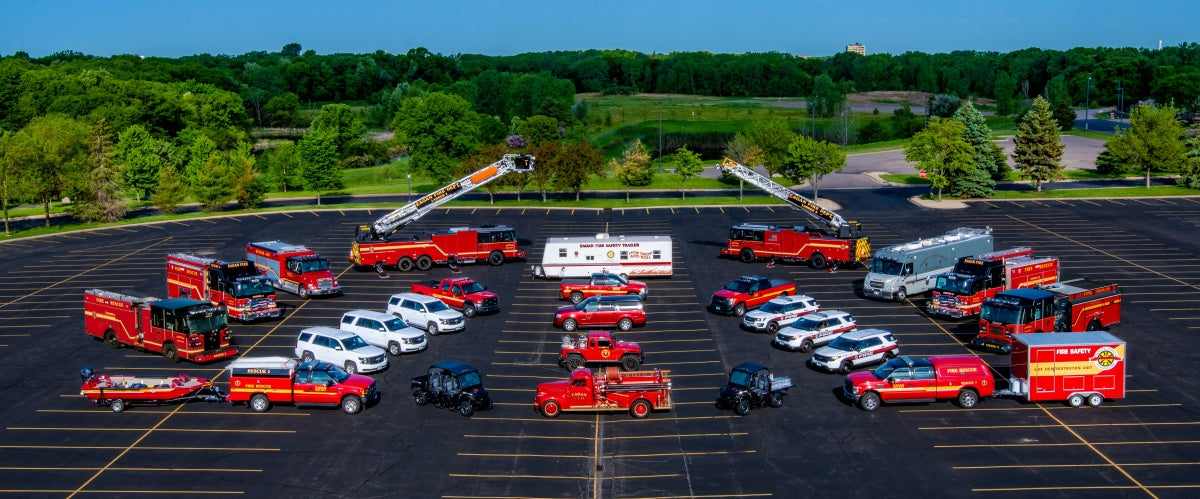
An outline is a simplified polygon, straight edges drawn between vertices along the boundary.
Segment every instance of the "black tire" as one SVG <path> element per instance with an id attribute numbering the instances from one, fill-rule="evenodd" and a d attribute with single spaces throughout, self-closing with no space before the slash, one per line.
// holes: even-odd
<path id="1" fill-rule="evenodd" d="M 620 363 L 623 370 L 627 371 L 631 371 L 635 370 L 640 366 L 641 362 L 636 356 L 632 355 L 626 355 L 621 359 Z"/>
<path id="2" fill-rule="evenodd" d="M 1087 404 L 1092 407 L 1100 407 L 1104 400 L 1104 396 L 1098 393 L 1093 393 L 1087 397 Z"/>
<path id="3" fill-rule="evenodd" d="M 271 407 L 271 403 L 268 396 L 266 394 L 258 393 L 251 396 L 247 405 L 250 410 L 254 412 L 261 413 L 268 411 Z"/>
<path id="4" fill-rule="evenodd" d="M 746 305 L 743 303 L 738 303 L 733 310 L 734 315 L 738 317 L 743 317 L 746 312 Z"/>
<path id="5" fill-rule="evenodd" d="M 569 301 L 573 304 L 578 304 L 584 300 L 583 292 L 577 291 L 572 291 L 569 295 Z"/>
<path id="6" fill-rule="evenodd" d="M 458 406 L 457 412 L 464 417 L 469 417 L 473 415 L 475 411 L 474 407 L 470 401 L 463 400 Z"/>
<path id="7" fill-rule="evenodd" d="M 628 318 L 623 318 L 618 321 L 617 326 L 620 331 L 630 331 L 633 327 L 633 321 Z"/>
<path id="8" fill-rule="evenodd" d="M 565 319 L 562 324 L 563 331 L 571 332 L 576 330 L 578 326 L 577 322 L 573 319 Z"/>
<path id="9" fill-rule="evenodd" d="M 850 373 L 853 369 L 853 363 L 849 360 L 845 360 L 847 361 L 843 361 L 839 367 L 839 373 L 844 375 Z"/>
<path id="10" fill-rule="evenodd" d="M 353 361 L 346 361 L 344 365 L 344 370 L 349 374 L 357 374 L 358 372 L 357 364 Z"/>
<path id="11" fill-rule="evenodd" d="M 897 290 L 895 297 L 895 302 L 903 302 L 908 297 L 906 287 L 902 287 Z"/>
<path id="12" fill-rule="evenodd" d="M 806 339 L 802 341 L 799 350 L 800 352 L 807 353 L 812 351 L 814 346 L 811 339 Z"/>
<path id="13" fill-rule="evenodd" d="M 419 389 L 413 392 L 415 405 L 422 406 L 429 404 L 429 394 L 424 390 Z"/>
<path id="14" fill-rule="evenodd" d="M 1081 394 L 1072 394 L 1067 400 L 1067 404 L 1072 407 L 1077 408 L 1082 406 L 1085 401 L 1085 397 Z"/>
<path id="15" fill-rule="evenodd" d="M 498 266 L 503 264 L 505 259 L 503 253 L 498 250 L 493 250 L 488 256 L 488 263 L 493 266 Z"/>
<path id="16" fill-rule="evenodd" d="M 167 342 L 163 344 L 162 351 L 162 355 L 168 362 L 173 364 L 178 363 L 180 359 L 178 353 L 178 348 L 171 342 Z"/>
<path id="17" fill-rule="evenodd" d="M 544 403 L 540 409 L 541 414 L 545 417 L 551 418 L 555 418 L 561 414 L 561 408 L 559 404 L 555 401 L 549 401 Z"/>
<path id="18" fill-rule="evenodd" d="M 472 318 L 477 316 L 477 308 L 474 303 L 469 302 L 465 302 L 463 308 L 463 312 L 464 316 L 468 318 Z"/>
<path id="19" fill-rule="evenodd" d="M 104 333 L 103 340 L 104 344 L 111 349 L 117 349 L 121 348 L 121 344 L 113 330 L 109 329 Z"/>
<path id="20" fill-rule="evenodd" d="M 432 336 L 436 336 L 440 334 L 437 323 L 432 321 L 426 324 L 426 328 L 428 333 Z"/>
<path id="21" fill-rule="evenodd" d="M 574 371 L 581 368 L 585 365 L 585 359 L 580 355 L 576 354 L 572 354 L 568 356 L 566 362 L 567 368 L 573 372 Z"/>
<path id="22" fill-rule="evenodd" d="M 631 405 L 629 411 L 632 417 L 640 419 L 648 416 L 652 411 L 652 405 L 645 399 L 637 399 Z"/>
<path id="23" fill-rule="evenodd" d="M 882 363 L 883 362 L 885 363 L 891 360 L 895 357 L 895 353 L 893 351 L 889 351 L 884 354 Z"/>
<path id="24" fill-rule="evenodd" d="M 301 284 L 298 288 L 297 293 L 300 298 L 305 299 L 309 298 L 309 291 L 305 285 Z"/>
<path id="25" fill-rule="evenodd" d="M 408 257 L 403 257 L 398 260 L 396 265 L 398 270 L 402 272 L 409 272 L 413 270 L 414 266 L 413 260 Z"/>
<path id="26" fill-rule="evenodd" d="M 958 405 L 963 408 L 968 409 L 976 407 L 979 402 L 979 394 L 972 389 L 961 389 L 957 398 Z"/>
<path id="27" fill-rule="evenodd" d="M 766 327 L 766 331 L 771 334 L 778 333 L 779 325 L 777 321 L 769 321 Z"/>
<path id="28" fill-rule="evenodd" d="M 125 402 L 121 399 L 113 399 L 110 403 L 110 408 L 114 413 L 118 413 L 123 412 L 126 407 Z"/>
<path id="29" fill-rule="evenodd" d="M 812 255 L 809 260 L 811 266 L 815 269 L 821 269 L 825 268 L 828 264 L 826 257 L 822 254 L 818 252 Z"/>
<path id="30" fill-rule="evenodd" d="M 739 254 L 739 258 L 742 262 L 749 263 L 755 261 L 756 257 L 754 251 L 749 248 L 743 248 Z"/>
<path id="31" fill-rule="evenodd" d="M 861 397 L 858 402 L 859 407 L 863 410 L 869 412 L 878 409 L 881 404 L 881 400 L 878 394 L 874 392 L 866 392 Z"/>
<path id="32" fill-rule="evenodd" d="M 382 275 L 386 273 L 386 267 L 384 263 L 385 262 L 379 261 L 374 264 L 374 269 L 378 274 Z"/>
<path id="33" fill-rule="evenodd" d="M 356 414 L 362 410 L 363 406 L 362 400 L 356 395 L 351 394 L 344 397 L 342 400 L 340 405 L 344 413 L 349 414 Z"/>
<path id="34" fill-rule="evenodd" d="M 744 398 L 737 401 L 734 407 L 734 411 L 737 415 L 742 416 L 748 415 L 751 409 L 749 400 Z"/>
<path id="35" fill-rule="evenodd" d="M 1094 319 L 1088 323 L 1086 330 L 1089 331 L 1096 331 L 1101 329 L 1101 325 L 1098 319 Z"/>
<path id="36" fill-rule="evenodd" d="M 421 255 L 416 261 L 416 268 L 420 271 L 424 272 L 429 270 L 433 267 L 433 262 L 431 258 L 426 255 Z"/>
<path id="37" fill-rule="evenodd" d="M 769 406 L 773 408 L 779 408 L 783 406 L 783 394 L 778 392 L 774 392 L 769 395 L 767 401 Z"/>
<path id="38" fill-rule="evenodd" d="M 388 343 L 387 348 L 388 353 L 393 356 L 398 356 L 403 353 L 402 348 L 399 344 L 393 341 Z"/>
<path id="39" fill-rule="evenodd" d="M 304 362 L 310 362 L 314 360 L 315 358 L 312 352 L 308 351 L 304 351 L 301 356 L 301 361 Z"/>

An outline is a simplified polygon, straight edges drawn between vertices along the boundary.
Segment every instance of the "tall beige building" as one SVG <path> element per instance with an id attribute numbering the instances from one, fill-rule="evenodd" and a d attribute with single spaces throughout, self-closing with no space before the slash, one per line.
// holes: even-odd
<path id="1" fill-rule="evenodd" d="M 847 45 L 845 51 L 855 53 L 862 55 L 866 54 L 866 46 L 856 42 L 853 44 Z"/>

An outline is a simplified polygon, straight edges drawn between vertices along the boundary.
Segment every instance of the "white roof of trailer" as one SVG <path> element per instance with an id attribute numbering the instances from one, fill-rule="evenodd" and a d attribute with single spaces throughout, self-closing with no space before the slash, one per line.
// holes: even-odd
<path id="1" fill-rule="evenodd" d="M 1062 333 L 1022 333 L 1013 335 L 1014 340 L 1019 341 L 1029 346 L 1077 346 L 1100 345 L 1124 343 L 1124 341 L 1105 331 L 1092 331 L 1088 332 Z"/>

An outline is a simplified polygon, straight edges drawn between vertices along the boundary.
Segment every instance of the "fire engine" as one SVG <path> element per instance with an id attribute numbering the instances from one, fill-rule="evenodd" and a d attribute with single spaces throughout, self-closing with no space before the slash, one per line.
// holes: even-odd
<path id="1" fill-rule="evenodd" d="M 314 251 L 303 246 L 290 244 L 280 241 L 247 243 L 246 250 L 247 260 L 251 261 L 257 269 L 271 281 L 274 287 L 297 295 L 304 299 L 312 295 L 321 295 L 340 294 L 342 291 L 339 283 L 330 270 L 328 260 Z"/>
<path id="2" fill-rule="evenodd" d="M 214 304 L 224 304 L 230 318 L 241 321 L 250 321 L 265 317 L 279 317 L 281 310 L 277 307 L 275 292 L 270 280 L 260 274 L 248 260 L 228 262 L 181 253 L 167 254 L 167 291 L 169 298 L 186 297 L 199 300 L 207 300 Z"/>
<path id="3" fill-rule="evenodd" d="M 255 412 L 266 412 L 275 404 L 315 405 L 339 406 L 347 414 L 357 414 L 367 405 L 377 402 L 381 397 L 373 378 L 359 374 L 350 374 L 335 365 L 318 361 L 298 362 L 294 359 L 283 357 L 248 357 L 235 360 L 228 365 L 230 390 L 227 400 L 232 403 L 246 403 L 248 408 Z"/>
<path id="4" fill-rule="evenodd" d="M 1027 246 L 989 253 L 973 257 L 965 256 L 960 258 L 951 272 L 939 275 L 927 310 L 932 314 L 960 318 L 978 315 L 983 302 L 1002 291 L 1052 284 L 1058 280 L 1058 259 L 1053 257 L 1036 258 L 1032 256 L 1033 250 Z"/>
<path id="5" fill-rule="evenodd" d="M 784 261 L 807 262 L 814 268 L 823 268 L 832 262 L 837 265 L 848 265 L 862 262 L 870 256 L 869 238 L 860 235 L 862 225 L 856 221 L 850 221 L 745 166 L 727 157 L 719 167 L 722 171 L 754 185 L 818 219 L 828 230 L 808 226 L 780 227 L 752 224 L 742 224 L 731 227 L 726 247 L 720 251 L 720 255 L 737 258 L 744 262 L 751 262 L 761 259 L 778 259 Z"/>
<path id="6" fill-rule="evenodd" d="M 1081 407 L 1085 402 L 1092 407 L 1099 407 L 1105 399 L 1123 399 L 1125 392 L 1125 367 L 1127 363 L 1124 341 L 1107 332 L 1096 331 L 1067 335 L 1039 334 L 1016 334 L 1012 336 L 1010 389 L 997 391 L 993 396 L 1015 396 L 1031 402 L 1052 401 L 1066 401 L 1071 407 Z"/>
<path id="7" fill-rule="evenodd" d="M 565 411 L 583 411 L 588 412 L 628 410 L 634 418 L 645 418 L 654 410 L 669 410 L 671 406 L 669 371 L 656 369 L 648 371 L 621 372 L 618 367 L 605 367 L 601 377 L 594 377 L 591 370 L 586 368 L 574 371 L 570 379 L 539 384 L 536 391 L 534 406 L 543 416 L 553 418 Z"/>
<path id="8" fill-rule="evenodd" d="M 162 299 L 140 295 L 93 289 L 88 289 L 84 295 L 84 327 L 87 334 L 103 341 L 108 347 L 116 349 L 126 345 L 146 351 L 160 353 L 172 364 L 182 359 L 200 363 L 232 357 L 238 352 L 232 345 L 225 310 L 208 302 L 184 298 Z"/>
<path id="9" fill-rule="evenodd" d="M 1020 333 L 1092 331 L 1120 323 L 1121 293 L 1117 284 L 1080 278 L 1037 288 L 1018 289 L 1000 293 L 983 303 L 979 325 L 979 333 L 971 342 L 976 347 L 1004 352 L 1010 352 L 1012 335 Z"/>
<path id="10" fill-rule="evenodd" d="M 502 159 L 416 200 L 380 218 L 370 225 L 358 226 L 348 260 L 357 267 L 372 267 L 383 276 L 389 266 L 404 272 L 410 271 L 414 268 L 426 272 L 435 264 L 473 263 L 482 260 L 496 267 L 508 260 L 525 257 L 526 252 L 519 249 L 515 230 L 506 226 L 459 227 L 432 234 L 428 239 L 388 240 L 393 234 L 438 206 L 455 199 L 510 172 L 531 172 L 534 167 L 534 157 L 530 155 L 505 154 Z"/>

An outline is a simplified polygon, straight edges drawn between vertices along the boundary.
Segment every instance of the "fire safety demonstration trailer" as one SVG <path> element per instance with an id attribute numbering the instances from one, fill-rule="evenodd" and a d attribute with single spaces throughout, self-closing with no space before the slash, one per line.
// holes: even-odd
<path id="1" fill-rule="evenodd" d="M 1052 401 L 1066 401 L 1071 407 L 1079 407 L 1085 402 L 1094 407 L 1100 405 L 1104 399 L 1119 399 L 1125 396 L 1126 349 L 1124 341 L 1103 330 L 1068 334 L 1044 333 L 1014 334 L 1012 343 L 1010 389 L 996 394 L 1020 397 L 1031 402 Z"/>
<path id="2" fill-rule="evenodd" d="M 611 236 L 606 233 L 600 233 L 593 237 L 551 237 L 547 239 L 542 258 L 542 265 L 533 265 L 533 276 L 539 278 L 566 278 L 589 277 L 594 273 L 608 272 L 620 275 L 624 278 L 635 276 L 641 277 L 654 276 L 668 277 L 672 275 L 672 242 L 670 236 Z"/>

